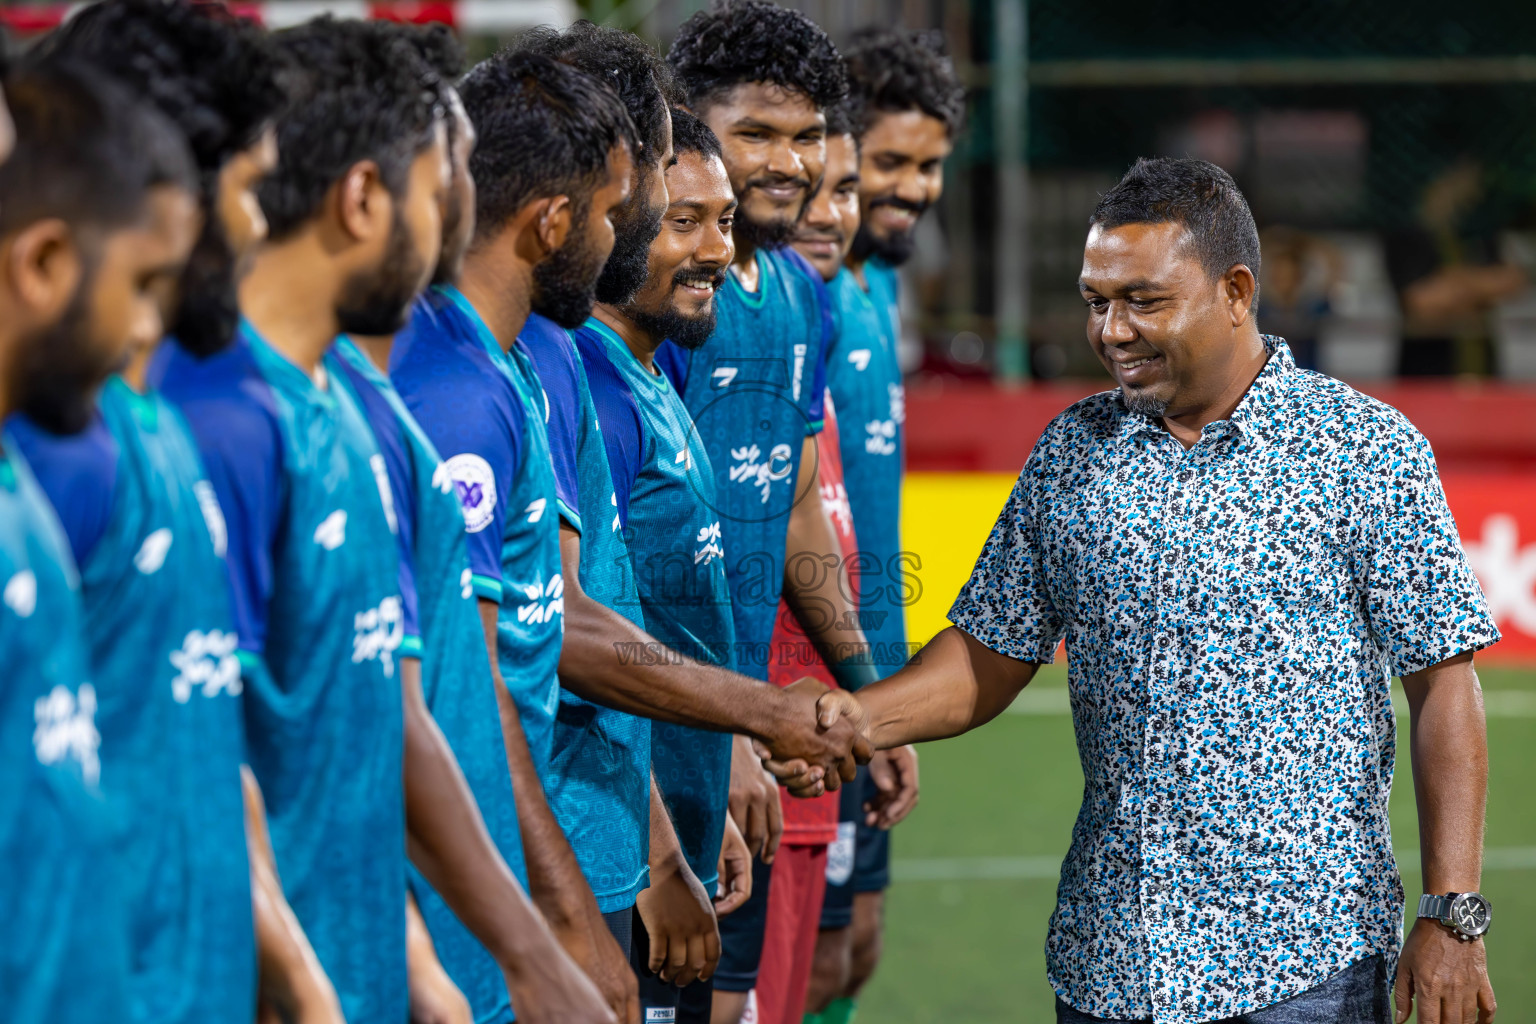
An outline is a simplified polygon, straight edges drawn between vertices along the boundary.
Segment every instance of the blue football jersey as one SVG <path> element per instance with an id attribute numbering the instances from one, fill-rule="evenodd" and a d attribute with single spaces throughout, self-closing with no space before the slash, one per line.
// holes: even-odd
<path id="1" fill-rule="evenodd" d="M 607 914 L 631 906 L 648 882 L 651 721 L 588 702 L 562 687 L 554 732 L 552 760 L 543 781 L 553 811 L 570 842 L 601 911 Z M 580 577 L 584 591 L 594 600 L 643 626 L 632 565 L 621 530 L 621 516 L 588 382 L 569 333 L 546 318 L 533 313 L 518 338 L 538 373 L 547 401 L 547 433 L 562 518 L 581 533 Z"/>
<path id="2" fill-rule="evenodd" d="M 114 810 L 114 844 L 124 868 L 122 887 L 129 929 L 131 1020 L 146 1022 L 249 1022 L 256 989 L 256 960 L 240 769 L 245 757 L 241 699 L 242 680 L 223 564 L 224 520 L 186 427 L 175 410 L 156 394 L 140 394 L 115 377 L 102 390 L 98 418 L 83 434 L 60 438 L 18 418 L 12 430 L 60 517 L 80 571 L 84 630 L 103 768 L 101 785 Z"/>
<path id="3" fill-rule="evenodd" d="M 619 506 L 627 508 L 627 535 L 647 627 L 652 636 L 672 649 L 711 664 L 733 667 L 734 629 L 726 570 L 728 548 L 724 547 L 710 456 L 679 395 L 666 376 L 649 372 L 609 327 L 593 317 L 575 335 L 600 420 Z M 652 761 L 657 781 L 673 815 L 676 831 L 691 868 L 708 889 L 717 880 L 719 851 L 728 805 L 731 746 L 730 735 L 658 722 L 652 723 Z"/>
<path id="4" fill-rule="evenodd" d="M 404 908 L 406 883 L 402 703 L 396 661 L 405 635 L 394 514 L 384 460 L 350 389 L 332 378 L 324 388 L 265 342 L 249 324 L 243 324 L 231 349 L 201 361 L 174 347 L 164 362 L 162 391 L 187 416 L 228 525 L 228 573 L 245 671 L 247 746 L 267 807 L 272 842 L 284 891 L 353 1022 L 399 1022 L 407 1015 Z"/>
<path id="5" fill-rule="evenodd" d="M 402 655 L 420 657 L 424 698 L 463 771 L 493 840 L 522 886 L 528 886 L 523 847 L 482 628 L 473 589 L 461 507 L 447 469 L 390 382 L 348 338 L 339 339 L 332 359 L 358 396 L 387 464 L 401 537 L 411 542 L 401 556 L 412 563 L 419 618 L 419 647 Z M 472 1006 L 477 1022 L 510 1021 L 511 1009 L 503 972 L 491 956 L 424 880 L 413 872 L 412 885 L 442 965 Z"/>
<path id="6" fill-rule="evenodd" d="M 546 400 L 524 351 L 504 352 L 468 301 L 454 288 L 434 288 L 416 303 L 410 325 L 396 338 L 391 360 L 391 378 L 413 416 L 441 454 L 461 504 L 475 594 L 499 604 L 497 655 L 502 677 L 517 706 L 533 759 L 542 776 L 551 761 L 559 696 L 557 670 L 563 631 L 563 582 L 560 558 L 557 496 L 544 427 Z"/>
<path id="7" fill-rule="evenodd" d="M 0 887 L 0 984 L 7 1020 L 35 1024 L 89 1024 L 128 1019 L 128 941 L 121 901 L 121 866 L 111 845 L 111 826 L 99 786 L 102 771 L 95 687 L 88 681 L 77 574 L 63 532 L 16 445 L 8 436 L 0 455 L 0 654 L 6 667 L 0 687 L 0 865 L 5 881 Z"/>
<path id="8" fill-rule="evenodd" d="M 734 623 L 737 667 L 746 675 L 767 680 L 771 639 L 782 589 L 788 524 L 805 437 L 820 430 L 825 389 L 825 350 L 833 332 L 830 305 L 820 276 L 792 249 L 758 251 L 759 289 L 747 293 L 733 271 L 716 297 L 717 327 L 709 341 L 691 353 L 666 341 L 657 354 L 657 363 L 669 376 L 691 414 L 714 473 L 714 511 L 721 527 Z"/>
<path id="9" fill-rule="evenodd" d="M 881 677 L 897 671 L 907 660 L 904 610 L 914 597 L 915 557 L 903 552 L 899 533 L 904 455 L 905 396 L 898 356 L 900 332 L 896 271 L 878 260 L 866 262 L 867 293 L 845 267 L 829 285 L 836 316 L 836 333 L 827 358 L 827 383 L 838 418 L 844 479 L 860 553 L 869 556 L 868 571 L 861 573 L 860 618 Z"/>

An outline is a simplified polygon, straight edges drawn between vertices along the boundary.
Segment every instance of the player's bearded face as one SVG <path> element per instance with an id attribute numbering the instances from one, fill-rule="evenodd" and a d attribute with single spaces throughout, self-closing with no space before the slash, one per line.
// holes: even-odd
<path id="1" fill-rule="evenodd" d="M 661 176 L 658 169 L 642 173 L 637 187 L 614 221 L 615 240 L 613 248 L 598 278 L 595 289 L 596 300 L 619 305 L 629 300 L 646 281 L 650 247 L 659 234 L 666 209 L 666 195 L 664 187 L 659 187 Z"/>
<path id="2" fill-rule="evenodd" d="M 378 268 L 357 272 L 344 288 L 337 310 L 338 322 L 343 332 L 367 336 L 390 335 L 403 328 L 408 318 L 410 305 L 420 290 L 426 274 L 425 262 L 413 241 L 397 206 L 383 257 Z"/>
<path id="3" fill-rule="evenodd" d="M 915 248 L 914 232 L 918 220 L 929 207 L 930 203 L 909 201 L 895 194 L 869 199 L 866 218 L 861 223 L 852 247 L 855 258 L 862 260 L 875 255 L 891 265 L 901 265 L 911 258 Z M 900 227 L 881 226 L 882 214 L 899 214 Z"/>
<path id="4" fill-rule="evenodd" d="M 626 314 L 653 337 L 665 338 L 686 349 L 693 350 L 702 346 L 714 332 L 716 324 L 716 310 L 714 297 L 726 282 L 727 266 L 706 267 L 689 264 L 677 269 L 668 277 L 662 275 L 663 290 L 652 288 L 636 302 L 624 307 Z"/>
<path id="5" fill-rule="evenodd" d="M 896 266 L 910 258 L 914 250 L 914 233 L 920 217 L 941 197 L 943 186 L 943 164 L 953 148 L 948 129 L 942 121 L 917 109 L 880 113 L 867 128 L 861 140 L 860 170 L 862 201 L 862 222 L 851 249 L 857 261 L 876 256 Z"/>
<path id="6" fill-rule="evenodd" d="M 93 260 L 87 263 L 81 283 L 59 320 L 23 342 L 23 364 L 16 378 L 24 389 L 17 399 L 17 409 L 45 429 L 57 434 L 76 434 L 90 423 L 97 388 L 111 374 L 123 368 L 126 353 L 92 340 L 89 294 L 94 287 L 96 272 Z"/>
<path id="7" fill-rule="evenodd" d="M 534 267 L 532 309 L 565 328 L 573 329 L 582 325 L 590 315 L 596 299 L 596 281 L 607 257 L 587 232 L 588 204 L 583 202 L 572 214 L 573 227 L 564 246 Z"/>

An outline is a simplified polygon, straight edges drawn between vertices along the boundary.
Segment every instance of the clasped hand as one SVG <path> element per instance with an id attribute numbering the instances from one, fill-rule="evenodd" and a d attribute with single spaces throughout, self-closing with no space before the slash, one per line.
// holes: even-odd
<path id="1" fill-rule="evenodd" d="M 874 751 L 867 734 L 867 715 L 852 694 L 830 688 L 808 676 L 781 691 L 787 700 L 786 714 L 776 726 L 776 734 L 764 740 L 754 740 L 754 750 L 769 772 L 796 797 L 812 797 L 839 789 L 842 783 L 854 781 L 858 765 L 869 763 Z"/>

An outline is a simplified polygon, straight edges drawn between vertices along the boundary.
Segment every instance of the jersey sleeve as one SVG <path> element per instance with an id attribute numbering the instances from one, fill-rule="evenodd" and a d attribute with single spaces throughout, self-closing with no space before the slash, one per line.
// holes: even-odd
<path id="1" fill-rule="evenodd" d="M 524 454 L 522 436 L 525 425 L 522 406 L 508 390 L 504 392 L 482 380 L 449 373 L 409 379 L 396 376 L 395 383 L 415 419 L 441 455 L 463 511 L 474 591 L 480 598 L 500 602 L 503 586 L 501 554 L 507 504 L 513 480 Z"/>
<path id="2" fill-rule="evenodd" d="M 552 461 L 561 516 L 577 530 L 581 530 L 579 479 L 577 452 L 582 411 L 575 352 L 563 330 L 558 337 L 546 333 L 533 343 L 524 342 L 545 394 L 548 410 L 546 430 Z"/>
<path id="3" fill-rule="evenodd" d="M 83 433 L 63 438 L 37 426 L 23 416 L 16 416 L 6 426 L 7 432 L 26 458 L 37 481 L 53 506 L 68 539 L 76 564 L 82 565 L 105 534 L 113 516 L 118 465 L 118 450 L 115 440 L 99 416 Z"/>
<path id="4" fill-rule="evenodd" d="M 279 528 L 284 500 L 281 433 L 273 412 L 245 400 L 206 399 L 183 402 L 180 407 L 196 441 L 208 478 L 225 518 L 228 537 L 225 560 L 236 627 L 242 650 L 259 655 L 264 652 L 268 610 L 273 588 L 274 565 L 272 554 Z"/>
<path id="5" fill-rule="evenodd" d="M 602 342 L 582 332 L 577 340 L 587 377 L 589 391 L 603 439 L 614 489 L 614 497 L 621 528 L 628 527 L 629 498 L 644 461 L 644 439 L 643 424 L 637 403 L 627 381 L 612 363 Z"/>

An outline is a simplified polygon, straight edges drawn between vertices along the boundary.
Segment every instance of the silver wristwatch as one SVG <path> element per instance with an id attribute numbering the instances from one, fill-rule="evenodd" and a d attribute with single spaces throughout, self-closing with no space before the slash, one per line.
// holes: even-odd
<path id="1" fill-rule="evenodd" d="M 1448 927 L 1463 941 L 1471 941 L 1486 934 L 1491 924 L 1491 904 L 1481 893 L 1470 892 L 1441 895 L 1426 894 L 1420 897 L 1417 916 L 1435 920 Z"/>

